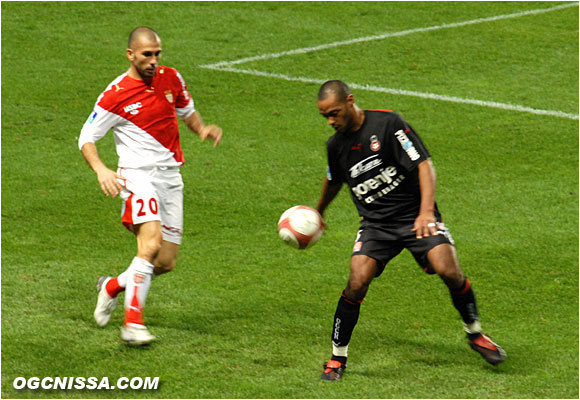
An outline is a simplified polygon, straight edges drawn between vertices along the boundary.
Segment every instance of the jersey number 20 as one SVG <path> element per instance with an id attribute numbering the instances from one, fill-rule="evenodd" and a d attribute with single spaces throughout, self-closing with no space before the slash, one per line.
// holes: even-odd
<path id="1" fill-rule="evenodd" d="M 151 198 L 148 203 L 148 207 L 151 212 L 155 215 L 157 215 L 158 211 L 158 206 L 157 202 L 155 198 Z M 146 207 L 145 201 L 142 199 L 137 199 L 136 202 L 137 203 L 141 205 L 137 214 L 138 218 L 146 215 L 145 207 Z"/>

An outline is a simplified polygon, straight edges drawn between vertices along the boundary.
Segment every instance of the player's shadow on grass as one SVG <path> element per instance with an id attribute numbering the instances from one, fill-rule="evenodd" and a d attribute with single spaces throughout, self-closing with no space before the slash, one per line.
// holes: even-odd
<path id="1" fill-rule="evenodd" d="M 247 324 L 252 320 L 252 315 L 245 312 L 225 312 L 222 308 L 214 312 L 210 312 L 198 313 L 193 310 L 173 310 L 171 318 L 167 318 L 167 314 L 158 314 L 154 311 L 149 315 L 148 324 L 153 330 L 156 327 L 161 328 L 165 328 L 173 330 L 188 331 L 198 334 L 221 334 L 226 330 L 230 329 L 238 323 Z M 243 322 L 235 322 L 239 320 Z"/>
<path id="2" fill-rule="evenodd" d="M 451 368 L 458 367 L 462 368 L 486 370 L 492 373 L 509 374 L 512 369 L 506 368 L 510 359 L 498 366 L 493 366 L 484 361 L 480 356 L 470 349 L 468 343 L 448 343 L 432 340 L 399 336 L 392 336 L 378 343 L 374 348 L 361 351 L 360 360 L 373 359 L 384 349 L 384 361 L 378 361 L 379 369 L 376 362 L 373 368 L 360 368 L 348 370 L 349 374 L 382 379 L 392 377 L 393 371 L 410 369 L 423 370 L 427 367 L 440 368 Z"/>

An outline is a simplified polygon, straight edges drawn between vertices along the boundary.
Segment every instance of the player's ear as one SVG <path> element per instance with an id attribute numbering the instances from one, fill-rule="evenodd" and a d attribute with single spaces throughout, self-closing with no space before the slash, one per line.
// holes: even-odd
<path id="1" fill-rule="evenodd" d="M 352 93 L 346 96 L 346 102 L 349 104 L 354 104 L 354 97 Z"/>
<path id="2" fill-rule="evenodd" d="M 126 49 L 126 54 L 127 58 L 131 61 L 134 61 L 135 57 L 133 50 L 129 48 Z"/>

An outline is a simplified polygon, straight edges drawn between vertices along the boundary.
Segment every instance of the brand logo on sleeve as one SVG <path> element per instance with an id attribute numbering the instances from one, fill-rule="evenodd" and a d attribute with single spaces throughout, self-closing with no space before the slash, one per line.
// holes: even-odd
<path id="1" fill-rule="evenodd" d="M 139 113 L 139 109 L 142 108 L 142 103 L 140 102 L 138 102 L 124 107 L 123 111 L 130 113 L 131 115 L 135 115 Z"/>
<path id="2" fill-rule="evenodd" d="M 400 130 L 395 133 L 395 135 L 402 147 L 406 152 L 412 161 L 416 161 L 421 157 L 420 155 L 414 146 L 413 142 L 411 141 L 403 130 Z"/>
<path id="3" fill-rule="evenodd" d="M 88 122 L 90 124 L 92 124 L 96 118 L 98 114 L 97 113 L 95 110 L 92 115 L 89 117 Z"/>

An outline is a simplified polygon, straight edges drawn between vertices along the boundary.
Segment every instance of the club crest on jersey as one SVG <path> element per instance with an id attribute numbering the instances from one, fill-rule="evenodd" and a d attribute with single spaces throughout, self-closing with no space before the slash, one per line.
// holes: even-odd
<path id="1" fill-rule="evenodd" d="M 140 102 L 138 102 L 124 107 L 123 111 L 130 113 L 131 115 L 135 115 L 139 113 L 139 109 L 142 108 L 142 103 Z"/>
<path id="2" fill-rule="evenodd" d="M 370 139 L 371 143 L 370 145 L 370 149 L 375 152 L 380 150 L 381 146 L 381 144 L 376 135 L 372 135 Z"/>
<path id="3" fill-rule="evenodd" d="M 169 103 L 173 103 L 174 99 L 171 90 L 166 90 L 165 92 L 165 96 L 167 100 Z"/>

